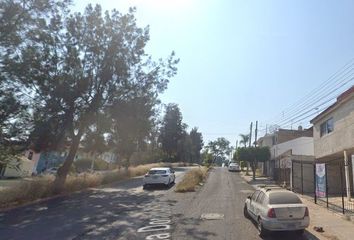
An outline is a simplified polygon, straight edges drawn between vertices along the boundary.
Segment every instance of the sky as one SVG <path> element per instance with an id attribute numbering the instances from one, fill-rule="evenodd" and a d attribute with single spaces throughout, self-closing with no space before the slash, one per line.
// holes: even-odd
<path id="1" fill-rule="evenodd" d="M 184 121 L 191 128 L 197 126 L 202 133 L 205 143 L 220 137 L 225 137 L 234 145 L 240 134 L 248 134 L 250 122 L 259 121 L 259 136 L 264 135 L 268 125 L 289 118 L 295 105 L 301 107 L 301 103 L 318 92 L 325 91 L 325 84 L 328 80 L 327 88 L 331 88 L 331 76 L 354 58 L 354 1 L 304 0 L 134 0 L 74 0 L 73 10 L 82 12 L 86 5 L 99 3 L 105 10 L 116 9 L 123 13 L 127 12 L 129 7 L 133 6 L 137 8 L 136 16 L 139 27 L 150 26 L 150 41 L 145 50 L 156 59 L 167 57 L 173 50 L 180 59 L 177 75 L 171 80 L 166 91 L 161 97 L 163 103 L 177 103 L 182 111 Z M 338 89 L 337 94 L 354 84 L 352 80 Z M 309 126 L 308 118 L 294 124 L 294 129 L 298 125 Z M 318 88 L 323 85 L 323 89 Z"/>

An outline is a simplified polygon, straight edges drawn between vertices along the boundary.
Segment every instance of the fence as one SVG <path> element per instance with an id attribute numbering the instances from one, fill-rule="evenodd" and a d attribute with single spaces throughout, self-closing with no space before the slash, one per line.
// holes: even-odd
<path id="1" fill-rule="evenodd" d="M 337 159 L 332 161 L 325 163 L 325 193 L 323 197 L 316 196 L 316 167 L 314 163 L 293 160 L 292 163 L 291 186 L 293 191 L 300 194 L 309 196 L 313 199 L 315 203 L 325 207 L 334 211 L 340 212 L 344 214 L 354 214 L 354 202 L 347 199 L 346 194 L 345 174 L 343 161 Z M 353 179 L 351 175 L 350 179 Z"/>

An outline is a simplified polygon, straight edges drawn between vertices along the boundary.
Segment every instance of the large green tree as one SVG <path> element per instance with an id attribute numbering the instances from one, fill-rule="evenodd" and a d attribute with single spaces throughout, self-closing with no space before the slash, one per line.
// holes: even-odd
<path id="1" fill-rule="evenodd" d="M 3 77 L 12 81 L 21 87 L 21 92 L 26 92 L 34 99 L 33 111 L 42 123 L 52 123 L 56 128 L 60 127 L 61 141 L 66 141 L 70 143 L 69 153 L 63 165 L 58 171 L 55 183 L 56 191 L 61 190 L 82 138 L 89 127 L 94 126 L 98 115 L 103 114 L 105 110 L 117 100 L 130 98 L 138 91 L 148 92 L 153 95 L 157 95 L 165 90 L 169 79 L 175 75 L 177 61 L 173 53 L 165 60 L 153 61 L 144 49 L 149 39 L 149 28 L 142 29 L 137 26 L 133 8 L 126 15 L 114 10 L 103 13 L 99 5 L 94 6 L 88 5 L 84 13 L 68 13 L 67 9 L 41 17 L 35 21 L 36 27 L 25 31 L 26 39 L 13 50 L 8 48 L 1 68 Z"/>
<path id="2" fill-rule="evenodd" d="M 191 140 L 191 161 L 194 163 L 201 163 L 201 151 L 203 147 L 204 143 L 203 141 L 203 137 L 201 132 L 198 132 L 198 128 L 196 127 L 195 127 L 190 131 L 189 135 Z"/>
<path id="3" fill-rule="evenodd" d="M 231 150 L 230 143 L 226 138 L 222 137 L 221 137 L 219 138 L 218 138 L 214 141 L 210 141 L 206 147 L 216 160 L 220 165 L 222 161 L 223 161 L 228 154 L 230 154 Z"/>
<path id="4" fill-rule="evenodd" d="M 175 161 L 177 156 L 178 146 L 182 140 L 185 134 L 186 125 L 182 121 L 182 114 L 177 104 L 170 103 L 166 107 L 165 113 L 160 130 L 160 134 L 159 138 L 160 144 L 161 142 L 162 149 L 167 155 L 169 161 Z"/>
<path id="5" fill-rule="evenodd" d="M 242 148 L 238 148 L 236 152 L 236 158 L 240 161 L 245 161 L 249 163 L 251 167 L 253 174 L 253 180 L 255 180 L 255 174 L 258 164 L 258 162 L 264 162 L 269 160 L 270 156 L 270 151 L 268 147 L 244 147 Z"/>

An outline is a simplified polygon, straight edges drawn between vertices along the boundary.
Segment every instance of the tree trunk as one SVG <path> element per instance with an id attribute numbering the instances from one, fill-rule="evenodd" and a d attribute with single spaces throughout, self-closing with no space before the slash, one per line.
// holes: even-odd
<path id="1" fill-rule="evenodd" d="M 80 132 L 78 135 L 73 138 L 73 141 L 70 147 L 69 153 L 64 162 L 62 166 L 58 169 L 56 177 L 53 184 L 53 189 L 54 193 L 58 193 L 62 192 L 65 182 L 68 173 L 73 162 L 79 146 L 81 137 L 81 136 Z"/>

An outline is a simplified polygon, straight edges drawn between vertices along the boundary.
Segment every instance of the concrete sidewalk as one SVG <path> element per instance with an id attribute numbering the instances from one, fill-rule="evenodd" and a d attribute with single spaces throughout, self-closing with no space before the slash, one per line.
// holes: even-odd
<path id="1" fill-rule="evenodd" d="M 314 202 L 309 200 L 308 198 L 298 194 L 298 195 L 302 200 L 304 204 L 308 206 L 310 214 L 310 225 L 307 231 L 314 235 L 316 238 L 312 236 L 306 236 L 310 239 L 337 240 L 354 240 L 354 223 L 346 220 L 342 214 L 338 214 L 330 211 L 325 208 L 315 204 Z M 261 185 L 273 185 L 276 183 L 268 177 L 257 177 L 256 180 L 252 180 L 252 176 L 247 176 L 242 172 L 241 175 L 245 180 L 245 181 L 251 185 L 256 189 Z M 322 227 L 324 231 L 322 234 L 314 230 L 314 227 Z"/>

